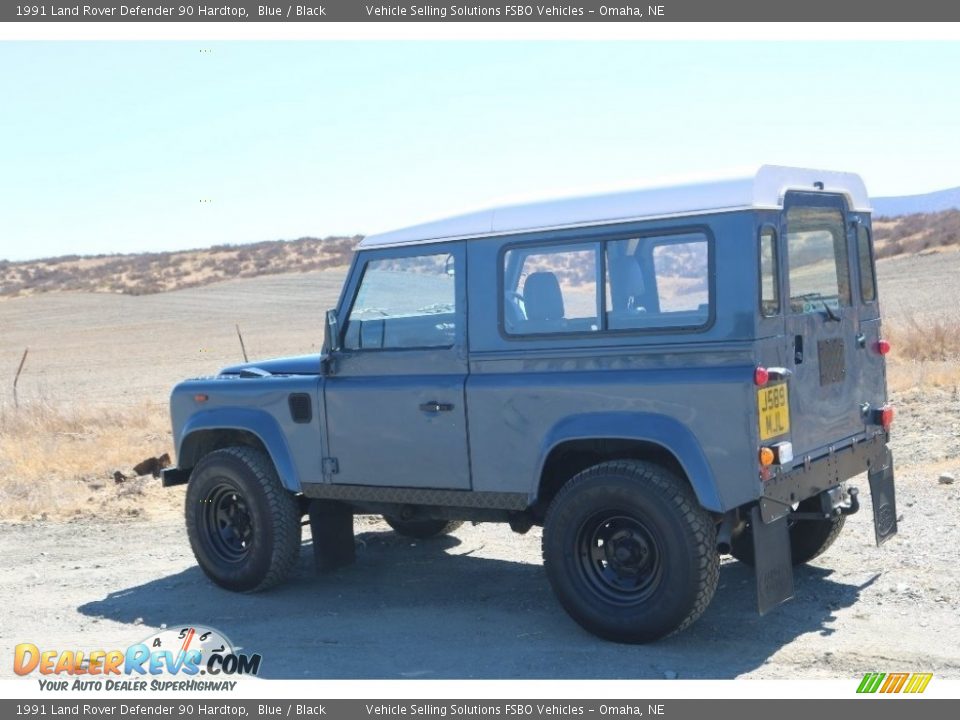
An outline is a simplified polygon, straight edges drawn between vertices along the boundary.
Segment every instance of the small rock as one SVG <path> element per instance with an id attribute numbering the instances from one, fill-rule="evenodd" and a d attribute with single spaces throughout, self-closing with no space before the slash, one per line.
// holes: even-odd
<path id="1" fill-rule="evenodd" d="M 118 484 L 123 483 L 128 478 L 121 471 L 117 470 L 113 474 L 114 483 Z"/>
<path id="2" fill-rule="evenodd" d="M 956 477 L 952 473 L 946 472 L 940 475 L 938 479 L 939 484 L 947 485 L 952 484 L 956 482 Z"/>
<path id="3" fill-rule="evenodd" d="M 89 483 L 89 488 L 94 491 L 102 489 L 105 487 L 102 483 Z"/>
<path id="4" fill-rule="evenodd" d="M 675 671 L 669 670 L 664 672 L 664 675 L 665 679 L 670 679 L 668 680 L 677 679 L 678 675 L 679 674 Z"/>

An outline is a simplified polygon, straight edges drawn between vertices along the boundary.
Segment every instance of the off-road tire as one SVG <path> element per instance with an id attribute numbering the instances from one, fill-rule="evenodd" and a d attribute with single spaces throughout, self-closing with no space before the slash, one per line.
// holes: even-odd
<path id="1" fill-rule="evenodd" d="M 213 582 L 227 589 L 240 592 L 260 592 L 283 581 L 297 562 L 301 540 L 301 513 L 295 496 L 284 488 L 269 457 L 259 450 L 247 447 L 232 447 L 214 451 L 204 456 L 192 471 L 186 493 L 185 515 L 189 540 L 199 566 Z M 240 540 L 241 532 L 223 518 L 245 517 L 248 522 L 237 525 L 249 529 L 246 545 Z"/>
<path id="2" fill-rule="evenodd" d="M 787 521 L 791 548 L 791 562 L 795 566 L 807 563 L 825 552 L 838 537 L 844 526 L 845 516 L 840 515 L 827 520 Z M 738 560 L 752 567 L 754 563 L 754 553 L 752 532 L 748 523 L 742 530 L 731 538 L 731 555 Z M 816 496 L 801 502 L 798 507 L 799 512 L 820 512 L 820 498 Z"/>
<path id="3" fill-rule="evenodd" d="M 625 460 L 605 462 L 584 470 L 564 485 L 547 509 L 542 544 L 543 559 L 549 581 L 562 606 L 583 628 L 603 638 L 624 643 L 647 643 L 682 630 L 692 624 L 707 608 L 717 588 L 719 565 L 714 521 L 698 503 L 688 483 L 663 467 L 648 462 Z"/>
<path id="4" fill-rule="evenodd" d="M 416 539 L 427 539 L 452 533 L 462 525 L 463 521 L 436 519 L 412 520 L 405 520 L 385 515 L 384 519 L 395 532 L 401 536 Z"/>

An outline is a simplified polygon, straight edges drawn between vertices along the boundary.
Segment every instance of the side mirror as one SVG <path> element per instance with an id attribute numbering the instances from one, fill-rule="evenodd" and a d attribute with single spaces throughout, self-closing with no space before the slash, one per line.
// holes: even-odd
<path id="1" fill-rule="evenodd" d="M 339 328 L 336 310 L 332 309 L 326 312 L 325 323 L 325 334 L 323 346 L 323 354 L 327 355 L 340 350 L 339 335 Z"/>

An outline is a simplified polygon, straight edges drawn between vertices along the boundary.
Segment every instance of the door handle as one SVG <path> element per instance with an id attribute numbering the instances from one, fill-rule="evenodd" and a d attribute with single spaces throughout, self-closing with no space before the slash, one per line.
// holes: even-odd
<path id="1" fill-rule="evenodd" d="M 431 413 L 452 411 L 454 407 L 454 404 L 445 403 L 441 403 L 434 401 L 430 401 L 419 405 L 420 410 L 426 412 L 433 412 Z"/>

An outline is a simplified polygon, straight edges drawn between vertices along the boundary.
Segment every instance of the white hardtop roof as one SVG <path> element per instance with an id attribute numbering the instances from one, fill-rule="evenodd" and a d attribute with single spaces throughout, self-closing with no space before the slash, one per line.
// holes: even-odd
<path id="1" fill-rule="evenodd" d="M 733 179 L 635 190 L 506 206 L 475 212 L 368 236 L 360 244 L 360 249 L 414 244 L 582 226 L 750 209 L 781 209 L 786 191 L 794 190 L 821 191 L 845 195 L 852 210 L 870 212 L 870 204 L 864 184 L 859 175 L 843 172 L 765 165 L 750 176 Z"/>

